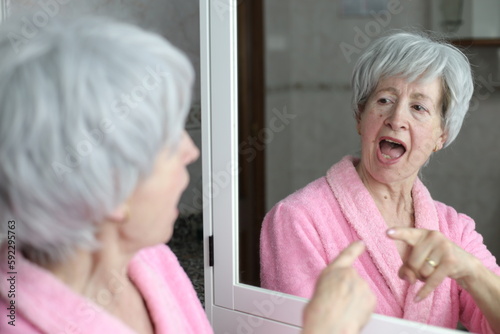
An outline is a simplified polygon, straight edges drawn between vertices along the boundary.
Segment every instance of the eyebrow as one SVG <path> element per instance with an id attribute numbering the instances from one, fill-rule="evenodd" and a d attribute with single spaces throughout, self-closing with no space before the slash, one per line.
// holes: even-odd
<path id="1" fill-rule="evenodd" d="M 411 97 L 419 99 L 425 99 L 430 101 L 434 103 L 434 101 L 428 96 L 424 94 L 420 93 L 415 93 L 411 95 Z"/>
<path id="2" fill-rule="evenodd" d="M 399 90 L 395 89 L 397 88 L 391 87 L 386 87 L 388 88 L 383 88 L 376 91 L 375 93 L 377 94 L 381 92 L 387 91 L 395 93 L 399 93 Z"/>
<path id="3" fill-rule="evenodd" d="M 429 101 L 433 103 L 434 105 L 434 101 L 428 96 L 424 94 L 420 93 L 414 93 L 409 97 L 419 99 L 424 99 Z M 383 88 L 379 90 L 378 90 L 374 93 L 377 94 L 381 92 L 387 91 L 389 92 L 398 94 L 399 92 L 399 90 L 393 87 L 386 87 L 388 88 Z"/>

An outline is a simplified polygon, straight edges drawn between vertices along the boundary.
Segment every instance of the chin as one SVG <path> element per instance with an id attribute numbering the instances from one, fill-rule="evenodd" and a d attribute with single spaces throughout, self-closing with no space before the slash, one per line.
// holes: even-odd
<path id="1" fill-rule="evenodd" d="M 173 235 L 173 231 L 169 232 L 171 233 L 168 233 L 167 237 L 166 237 L 164 242 L 162 243 L 166 243 L 170 242 L 170 239 L 171 241 Z"/>

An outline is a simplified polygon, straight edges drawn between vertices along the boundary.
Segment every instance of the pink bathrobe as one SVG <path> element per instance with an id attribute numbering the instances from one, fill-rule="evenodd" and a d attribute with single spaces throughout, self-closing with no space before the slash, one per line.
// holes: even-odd
<path id="1" fill-rule="evenodd" d="M 108 313 L 97 304 L 105 305 L 109 299 L 109 291 L 119 293 L 122 284 L 118 275 L 109 281 L 109 290 L 100 291 L 92 301 L 74 292 L 47 271 L 22 258 L 20 252 L 16 252 L 16 265 L 15 304 L 16 308 L 15 327 L 8 325 L 7 311 L 8 303 L 12 299 L 7 296 L 9 286 L 7 281 L 9 277 L 6 259 L 3 255 L 0 264 L 0 334 L 32 334 L 36 333 L 65 334 L 131 334 L 136 333 L 117 318 Z M 139 289 L 146 303 L 157 334 L 212 333 L 211 327 L 189 279 L 179 264 L 176 257 L 166 245 L 160 245 L 140 251 L 130 262 L 128 269 L 129 276 Z"/>
<path id="2" fill-rule="evenodd" d="M 345 157 L 328 171 L 326 176 L 315 181 L 281 201 L 266 215 L 261 232 L 261 285 L 266 288 L 307 298 L 312 296 L 316 280 L 322 270 L 347 246 L 355 240 L 364 240 L 367 250 L 354 264 L 357 271 L 367 282 L 377 297 L 376 313 L 449 328 L 455 328 L 459 319 L 469 330 L 480 333 L 492 333 L 485 319 L 468 293 L 460 288 L 454 280 L 447 278 L 429 297 L 418 303 L 412 301 L 423 284 L 419 282 L 411 286 L 399 278 L 397 274 L 402 262 L 394 242 L 386 236 L 387 226 L 375 203 L 359 177 L 353 164 L 359 161 L 352 157 Z M 495 273 L 500 274 L 500 269 L 483 243 L 482 238 L 475 230 L 475 225 L 472 219 L 437 201 L 433 201 L 426 187 L 417 179 L 412 191 L 415 214 L 415 228 L 438 230 L 466 251 L 474 255 Z"/>

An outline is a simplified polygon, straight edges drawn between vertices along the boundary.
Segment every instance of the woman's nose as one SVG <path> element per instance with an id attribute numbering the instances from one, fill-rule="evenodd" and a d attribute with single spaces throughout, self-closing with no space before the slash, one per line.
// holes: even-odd
<path id="1" fill-rule="evenodd" d="M 184 130 L 182 136 L 180 149 L 182 150 L 182 156 L 183 162 L 187 165 L 192 163 L 197 160 L 200 154 L 199 150 L 194 143 L 188 133 Z"/>
<path id="2" fill-rule="evenodd" d="M 386 119 L 384 123 L 388 126 L 391 127 L 392 130 L 397 131 L 403 129 L 407 129 L 408 126 L 407 121 L 407 116 L 406 111 L 403 105 L 403 103 L 398 103 L 396 104 L 395 104 L 390 113 Z"/>

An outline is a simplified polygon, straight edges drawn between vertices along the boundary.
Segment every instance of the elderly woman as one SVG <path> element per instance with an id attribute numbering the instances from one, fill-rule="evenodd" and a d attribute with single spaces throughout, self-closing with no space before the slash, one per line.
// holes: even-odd
<path id="1" fill-rule="evenodd" d="M 473 90 L 470 66 L 466 57 L 453 46 L 432 40 L 426 36 L 400 32 L 383 37 L 374 42 L 359 59 L 353 72 L 353 106 L 361 143 L 361 154 L 359 158 L 347 156 L 330 168 L 326 175 L 279 202 L 265 217 L 261 234 L 261 279 L 263 287 L 304 297 L 311 297 L 317 275 L 345 246 L 356 240 L 364 240 L 367 250 L 354 265 L 359 274 L 366 280 L 377 297 L 376 313 L 455 329 L 459 321 L 472 331 L 483 333 L 500 332 L 500 269 L 477 233 L 472 219 L 433 199 L 417 175 L 433 153 L 447 146 L 456 138 L 469 105 Z"/>
<path id="2" fill-rule="evenodd" d="M 199 152 L 182 128 L 189 108 L 193 71 L 186 57 L 160 36 L 129 25 L 102 18 L 91 17 L 66 20 L 61 14 L 29 40 L 23 34 L 26 30 L 22 18 L 3 25 L 0 40 L 0 237 L 0 285 L 1 333 L 176 333 L 212 333 L 211 328 L 189 280 L 174 255 L 165 244 L 171 237 L 179 199 L 189 180 L 186 166 L 198 157 Z M 357 330 L 367 321 L 376 302 L 367 285 L 352 268 L 352 264 L 365 248 L 354 243 L 325 270 L 318 284 L 318 296 L 309 304 L 304 315 L 305 333 L 325 333 L 334 328 Z M 341 321 L 344 308 L 350 309 L 355 325 Z M 346 293 L 345 288 L 354 279 L 356 291 Z M 337 315 L 328 312 L 333 307 Z"/>

